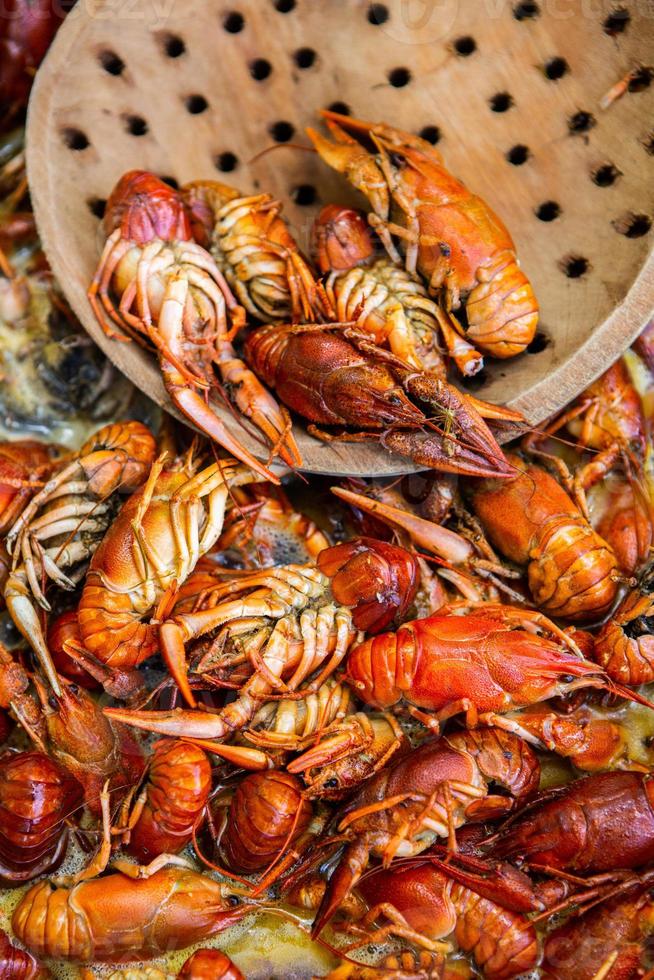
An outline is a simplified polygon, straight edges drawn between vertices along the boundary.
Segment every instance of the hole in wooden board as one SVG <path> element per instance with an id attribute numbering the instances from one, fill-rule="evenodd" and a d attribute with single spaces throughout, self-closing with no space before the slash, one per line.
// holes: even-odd
<path id="1" fill-rule="evenodd" d="M 544 222 L 549 222 L 553 221 L 561 215 L 561 206 L 555 201 L 550 200 L 542 203 L 535 209 L 535 213 L 538 219 Z"/>
<path id="2" fill-rule="evenodd" d="M 374 26 L 380 26 L 386 22 L 389 18 L 389 11 L 387 5 L 380 3 L 371 3 L 368 8 L 367 15 L 368 22 Z"/>
<path id="3" fill-rule="evenodd" d="M 530 0 L 523 0 L 523 2 L 516 3 L 513 8 L 513 15 L 516 20 L 521 21 L 537 18 L 540 14 L 540 9 L 539 4 Z"/>
<path id="4" fill-rule="evenodd" d="M 208 107 L 208 103 L 204 96 L 197 94 L 186 96 L 185 101 L 185 107 L 189 113 L 195 115 L 203 113 Z"/>
<path id="5" fill-rule="evenodd" d="M 628 212 L 612 222 L 614 229 L 620 234 L 630 239 L 642 237 L 650 231 L 652 222 L 650 218 L 645 214 L 639 213 Z"/>
<path id="6" fill-rule="evenodd" d="M 649 155 L 654 155 L 654 130 L 644 136 L 639 141 L 645 149 Z"/>
<path id="7" fill-rule="evenodd" d="M 229 33 L 236 34 L 243 30 L 245 24 L 245 20 L 242 14 L 237 11 L 232 11 L 225 14 L 222 22 L 224 30 Z"/>
<path id="8" fill-rule="evenodd" d="M 295 51 L 293 58 L 298 68 L 305 70 L 313 66 L 316 60 L 316 53 L 312 48 L 304 47 Z"/>
<path id="9" fill-rule="evenodd" d="M 291 190 L 291 198 L 297 205 L 304 206 L 312 205 L 316 201 L 317 195 L 316 189 L 313 185 L 307 184 L 301 184 Z"/>
<path id="10" fill-rule="evenodd" d="M 72 127 L 66 127 L 61 132 L 62 137 L 65 144 L 70 150 L 79 151 L 86 149 L 91 143 L 86 135 L 82 130 Z"/>
<path id="11" fill-rule="evenodd" d="M 489 379 L 489 375 L 485 369 L 483 369 L 471 377 L 461 377 L 457 378 L 457 385 L 463 387 L 468 390 L 475 391 L 480 389 L 485 386 Z"/>
<path id="12" fill-rule="evenodd" d="M 172 34 L 166 34 L 163 39 L 163 48 L 167 57 L 174 59 L 182 56 L 186 50 L 186 46 L 184 41 L 180 36 Z"/>
<path id="13" fill-rule="evenodd" d="M 333 112 L 343 115 L 347 116 L 351 114 L 351 110 L 349 106 L 344 102 L 340 101 L 336 101 L 327 106 L 327 109 Z"/>
<path id="14" fill-rule="evenodd" d="M 144 118 L 136 115 L 128 115 L 124 117 L 126 131 L 131 135 L 138 137 L 148 134 L 148 124 Z"/>
<path id="15" fill-rule="evenodd" d="M 566 277 L 574 279 L 584 276 L 590 270 L 590 264 L 586 258 L 578 255 L 570 254 L 559 261 L 559 267 L 564 273 Z"/>
<path id="16" fill-rule="evenodd" d="M 274 6 L 276 10 L 280 13 L 285 14 L 291 12 L 295 8 L 296 4 L 296 0 L 274 0 Z"/>
<path id="17" fill-rule="evenodd" d="M 441 140 L 442 136 L 440 128 L 435 125 L 427 125 L 421 129 L 418 135 L 425 140 L 433 145 L 437 144 Z"/>
<path id="18" fill-rule="evenodd" d="M 541 352 L 551 345 L 551 339 L 544 332 L 539 330 L 535 335 L 533 339 L 526 349 L 527 353 L 532 354 L 536 354 Z"/>
<path id="19" fill-rule="evenodd" d="M 252 78 L 258 81 L 262 81 L 269 77 L 272 71 L 272 67 L 269 61 L 261 57 L 250 62 L 249 68 Z"/>
<path id="20" fill-rule="evenodd" d="M 104 217 L 107 202 L 106 199 L 94 197 L 89 199 L 87 203 L 89 210 L 93 216 L 100 220 Z"/>
<path id="21" fill-rule="evenodd" d="M 281 143 L 290 141 L 295 133 L 294 126 L 288 121 L 281 120 L 273 123 L 269 128 L 270 134 L 275 141 Z"/>
<path id="22" fill-rule="evenodd" d="M 453 47 L 458 56 L 467 57 L 473 54 L 477 48 L 476 42 L 472 36 L 467 35 L 458 38 L 453 43 Z"/>
<path id="23" fill-rule="evenodd" d="M 568 130 L 572 135 L 581 134 L 587 132 L 597 124 L 596 120 L 592 113 L 585 110 L 579 110 L 568 118 Z"/>
<path id="24" fill-rule="evenodd" d="M 505 112 L 514 105 L 514 101 L 509 92 L 498 92 L 489 99 L 489 104 L 492 111 L 497 113 L 501 113 Z"/>
<path id="25" fill-rule="evenodd" d="M 406 67 L 397 67 L 390 70 L 387 75 L 389 83 L 394 87 L 398 88 L 406 86 L 411 80 L 411 72 Z"/>
<path id="26" fill-rule="evenodd" d="M 616 8 L 609 13 L 603 23 L 603 29 L 606 34 L 610 36 L 615 36 L 624 32 L 628 26 L 631 18 L 630 14 L 626 7 L 622 6 Z"/>
<path id="27" fill-rule="evenodd" d="M 551 58 L 544 64 L 543 69 L 545 76 L 550 80 L 557 81 L 570 71 L 569 65 L 565 58 L 559 56 L 555 56 Z"/>
<path id="28" fill-rule="evenodd" d="M 214 163 L 217 169 L 221 172 L 230 172 L 236 169 L 238 165 L 238 158 L 232 151 L 224 151 L 216 156 L 214 159 Z"/>
<path id="29" fill-rule="evenodd" d="M 529 157 L 530 153 L 529 148 L 523 144 L 516 144 L 507 152 L 506 157 L 509 163 L 515 166 L 523 165 Z"/>
<path id="30" fill-rule="evenodd" d="M 608 162 L 600 165 L 591 171 L 591 177 L 594 183 L 600 187 L 608 187 L 614 184 L 618 178 L 623 174 L 614 164 Z"/>
<path id="31" fill-rule="evenodd" d="M 654 77 L 654 67 L 641 65 L 633 72 L 627 86 L 629 93 L 637 93 L 646 90 L 651 84 Z"/>
<path id="32" fill-rule="evenodd" d="M 126 67 L 124 61 L 114 51 L 108 50 L 104 50 L 99 54 L 98 59 L 103 69 L 108 73 L 114 76 L 120 76 Z"/>

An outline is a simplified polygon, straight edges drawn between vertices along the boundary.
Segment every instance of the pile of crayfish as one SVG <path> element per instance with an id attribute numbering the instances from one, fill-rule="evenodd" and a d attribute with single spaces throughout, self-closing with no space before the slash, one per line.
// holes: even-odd
<path id="1" fill-rule="evenodd" d="M 373 124 L 323 110 L 328 137 L 311 128 L 306 131 L 317 154 L 367 198 L 369 213 L 334 204 L 325 205 L 313 224 L 311 258 L 305 257 L 281 214 L 281 204 L 268 193 L 247 194 L 217 181 L 197 180 L 175 189 L 150 172 L 135 170 L 124 173 L 109 196 L 101 225 L 106 239 L 87 297 L 103 331 L 117 342 L 137 342 L 155 351 L 171 402 L 198 429 L 269 481 L 277 479 L 268 467 L 275 456 L 292 469 L 302 465 L 290 412 L 304 420 L 310 434 L 324 440 L 371 441 L 422 466 L 469 476 L 506 477 L 512 472 L 497 439 L 525 423 L 520 413 L 477 399 L 448 380 L 448 369 L 467 379 L 482 370 L 485 356 L 508 359 L 525 351 L 535 336 L 539 309 L 530 281 L 521 269 L 509 231 L 490 207 L 447 170 L 439 152 L 428 141 L 383 123 Z M 238 424 L 259 444 L 257 454 L 245 445 Z"/>
<path id="2" fill-rule="evenodd" d="M 529 974 L 553 980 L 642 977 L 648 968 L 648 941 L 654 931 L 654 702 L 654 600 L 651 420 L 646 395 L 650 337 L 543 428 L 513 443 L 502 475 L 458 477 L 430 470 L 394 481 L 313 482 L 308 490 L 291 474 L 283 488 L 171 420 L 155 433 L 136 420 L 104 425 L 75 452 L 33 441 L 0 444 L 0 519 L 3 603 L 14 627 L 0 653 L 0 884 L 17 895 L 0 948 L 3 978 L 47 977 L 49 962 L 74 964 L 90 979 L 114 963 L 114 977 L 171 977 L 169 954 L 187 951 L 180 977 L 243 977 L 220 946 L 238 924 L 273 915 L 306 931 L 298 976 L 317 970 L 301 961 L 319 948 L 329 977 L 508 978 Z M 257 974 L 274 974 L 273 957 Z"/>
<path id="3" fill-rule="evenodd" d="M 197 431 L 167 420 L 154 428 L 112 406 L 110 421 L 73 448 L 27 439 L 0 443 L 0 979 L 43 980 L 64 969 L 85 980 L 228 980 L 279 975 L 275 928 L 296 931 L 295 975 L 357 980 L 510 980 L 629 980 L 652 976 L 651 941 L 654 931 L 654 545 L 652 407 L 654 328 L 559 415 L 534 432 L 515 413 L 460 392 L 446 375 L 449 367 L 468 377 L 481 370 L 484 358 L 520 355 L 534 338 L 539 308 L 508 231 L 489 207 L 448 172 L 433 145 L 395 129 L 323 112 L 329 136 L 308 130 L 318 154 L 366 196 L 370 213 L 328 204 L 316 219 L 311 260 L 302 255 L 270 194 L 249 195 L 208 180 L 173 189 L 148 172 L 124 174 L 106 203 L 106 243 L 88 296 L 100 324 L 117 341 L 137 341 L 156 351 L 171 399 Z M 45 336 L 55 314 L 71 317 L 45 265 L 27 200 L 19 122 L 32 76 L 62 16 L 54 4 L 13 0 L 0 33 L 0 125 L 18 126 L 0 153 L 0 328 L 9 336 L 28 320 Z M 301 416 L 321 438 L 370 439 L 428 469 L 400 480 L 305 481 L 270 470 L 275 455 L 292 471 L 302 466 L 289 412 Z M 257 431 L 263 452 L 251 453 L 218 405 Z M 254 961 L 243 940 L 265 921 L 269 945 Z M 96 394 L 116 393 L 101 360 L 90 384 Z"/>

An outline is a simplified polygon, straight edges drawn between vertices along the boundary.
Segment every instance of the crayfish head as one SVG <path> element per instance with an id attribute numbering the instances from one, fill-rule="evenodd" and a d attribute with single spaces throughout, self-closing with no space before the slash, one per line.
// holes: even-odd
<path id="1" fill-rule="evenodd" d="M 344 271 L 367 262 L 375 254 L 375 244 L 372 231 L 362 212 L 348 207 L 334 204 L 329 204 L 321 209 L 313 224 L 311 238 L 311 248 L 314 259 L 321 273 Z"/>
<path id="2" fill-rule="evenodd" d="M 417 562 L 413 555 L 404 548 L 371 538 L 356 538 L 322 551 L 317 559 L 320 570 L 331 578 L 332 591 L 336 601 L 353 609 L 353 623 L 358 628 L 374 634 L 389 628 L 396 618 L 403 619 L 415 597 L 419 582 L 419 574 Z"/>
<path id="3" fill-rule="evenodd" d="M 61 694 L 58 696 L 51 692 L 46 692 L 39 680 L 34 680 L 44 708 L 45 722 L 49 740 L 57 757 L 70 757 L 80 763 L 104 763 L 114 753 L 116 745 L 115 735 L 110 723 L 92 697 L 80 685 L 61 679 Z"/>
<path id="4" fill-rule="evenodd" d="M 124 174 L 115 186 L 107 202 L 104 220 L 104 227 L 107 237 L 119 227 L 121 231 L 121 237 L 139 244 L 145 244 L 157 238 L 167 241 L 191 239 L 191 229 L 182 199 L 177 191 L 148 171 L 134 170 Z"/>

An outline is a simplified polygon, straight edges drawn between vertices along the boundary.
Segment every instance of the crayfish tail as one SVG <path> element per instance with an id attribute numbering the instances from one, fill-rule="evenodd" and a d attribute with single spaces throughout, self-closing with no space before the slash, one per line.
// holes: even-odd
<path id="1" fill-rule="evenodd" d="M 539 318 L 539 307 L 530 282 L 520 268 L 514 252 L 507 249 L 494 256 L 485 267 L 478 271 L 479 284 L 472 289 L 465 304 L 468 324 L 467 338 L 485 353 L 500 359 L 512 357 L 523 352 L 534 338 Z"/>
<path id="2" fill-rule="evenodd" d="M 315 940 L 354 888 L 368 865 L 369 849 L 365 840 L 357 840 L 347 845 L 338 864 L 332 873 L 312 926 L 311 937 Z"/>

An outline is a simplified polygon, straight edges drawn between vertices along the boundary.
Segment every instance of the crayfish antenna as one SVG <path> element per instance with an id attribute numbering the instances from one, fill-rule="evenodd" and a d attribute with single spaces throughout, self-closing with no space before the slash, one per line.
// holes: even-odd
<path id="1" fill-rule="evenodd" d="M 311 938 L 315 940 L 356 885 L 361 876 L 367 867 L 369 856 L 369 848 L 365 840 L 359 839 L 347 845 L 341 857 L 328 882 L 327 888 L 321 902 L 312 926 Z"/>
<path id="2" fill-rule="evenodd" d="M 636 691 L 626 686 L 612 680 L 607 680 L 605 689 L 611 693 L 619 696 L 634 703 L 642 705 L 654 710 L 654 703 L 643 695 Z"/>

